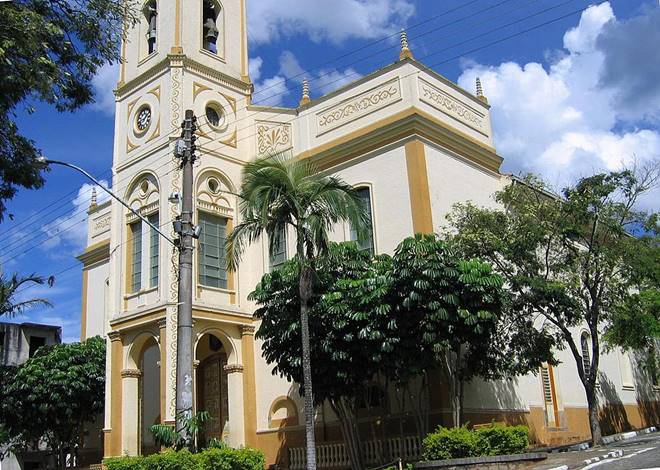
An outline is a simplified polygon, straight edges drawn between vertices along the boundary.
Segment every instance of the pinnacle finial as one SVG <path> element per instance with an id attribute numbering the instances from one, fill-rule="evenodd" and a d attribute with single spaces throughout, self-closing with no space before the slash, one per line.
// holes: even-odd
<path id="1" fill-rule="evenodd" d="M 401 29 L 400 36 L 401 47 L 400 56 L 400 60 L 409 59 L 413 59 L 413 55 L 409 47 L 407 33 L 405 29 Z"/>
<path id="2" fill-rule="evenodd" d="M 304 78 L 302 84 L 302 96 L 300 101 L 299 106 L 304 106 L 310 103 L 311 102 L 310 93 L 309 83 L 307 79 L 308 78 Z"/>
<path id="3" fill-rule="evenodd" d="M 89 209 L 91 210 L 97 207 L 97 196 L 96 187 L 92 187 L 92 190 L 90 204 Z"/>
<path id="4" fill-rule="evenodd" d="M 479 77 L 477 77 L 476 80 L 476 95 L 478 99 L 485 103 L 489 103 L 486 97 L 483 92 L 483 89 L 481 81 Z"/>

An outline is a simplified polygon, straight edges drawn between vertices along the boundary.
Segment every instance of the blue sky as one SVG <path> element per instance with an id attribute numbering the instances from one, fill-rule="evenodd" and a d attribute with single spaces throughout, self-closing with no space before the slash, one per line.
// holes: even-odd
<path id="1" fill-rule="evenodd" d="M 649 161 L 660 156 L 660 0 L 612 0 L 591 5 L 583 0 L 332 0 L 248 0 L 251 75 L 256 87 L 255 101 L 294 107 L 299 98 L 301 77 L 309 77 L 313 96 L 320 95 L 394 61 L 398 55 L 398 30 L 406 26 L 415 58 L 473 92 L 475 76 L 480 76 L 491 105 L 496 148 L 505 159 L 504 172 L 535 171 L 557 186 L 594 171 Z M 45 188 L 37 191 L 22 191 L 8 206 L 15 219 L 0 223 L 0 265 L 5 272 L 57 274 L 55 286 L 30 289 L 21 295 L 47 297 L 55 304 L 53 309 L 35 310 L 13 321 L 32 321 L 63 325 L 65 342 L 79 339 L 81 269 L 74 256 L 81 252 L 85 238 L 84 210 L 89 204 L 90 186 L 72 171 L 57 168 L 48 175 Z M 114 122 L 112 88 L 117 78 L 116 65 L 102 69 L 95 81 L 97 103 L 72 114 L 60 114 L 46 105 L 37 105 L 35 114 L 19 113 L 19 128 L 34 140 L 49 158 L 62 159 L 82 166 L 102 180 L 110 176 Z M 658 191 L 643 203 L 657 209 Z"/>

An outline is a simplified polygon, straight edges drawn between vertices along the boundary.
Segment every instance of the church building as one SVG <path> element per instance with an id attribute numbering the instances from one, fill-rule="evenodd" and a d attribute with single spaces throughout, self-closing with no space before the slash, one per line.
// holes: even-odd
<path id="1" fill-rule="evenodd" d="M 117 85 L 112 190 L 152 223 L 175 239 L 172 223 L 179 213 L 182 172 L 173 151 L 186 110 L 192 109 L 197 117 L 197 162 L 194 169 L 194 223 L 203 229 L 195 247 L 193 307 L 194 328 L 195 410 L 207 410 L 214 418 L 203 438 L 218 438 L 233 446 L 252 446 L 264 451 L 268 465 L 277 464 L 285 468 L 303 468 L 304 427 L 303 408 L 297 385 L 273 375 L 254 336 L 259 323 L 252 317 L 256 306 L 247 297 L 264 274 L 275 268 L 295 252 L 293 237 L 284 237 L 279 252 L 270 257 L 266 240 L 250 245 L 237 272 L 227 271 L 223 249 L 225 237 L 239 221 L 237 191 L 240 187 L 243 164 L 257 157 L 283 151 L 312 162 L 357 188 L 369 209 L 373 232 L 365 248 L 375 253 L 391 253 L 401 240 L 416 233 L 439 231 L 454 203 L 470 201 L 483 206 L 495 206 L 493 194 L 512 181 L 500 171 L 503 160 L 494 147 L 489 104 L 480 86 L 467 91 L 415 60 L 403 32 L 400 50 L 389 65 L 323 96 L 313 98 L 306 83 L 297 108 L 252 105 L 253 86 L 248 73 L 248 42 L 245 0 L 148 0 L 142 5 L 141 20 L 128 33 L 122 45 L 122 61 Z M 148 454 L 158 450 L 149 429 L 155 423 L 174 423 L 177 343 L 177 250 L 118 202 L 92 203 L 89 209 L 87 249 L 78 257 L 83 265 L 82 340 L 99 334 L 107 339 L 106 402 L 103 431 L 105 456 Z M 589 434 L 586 399 L 570 352 L 559 353 L 562 364 L 505 383 L 472 382 L 465 393 L 466 421 L 475 424 L 503 421 L 528 423 L 537 444 L 557 444 L 586 438 Z M 640 375 L 627 352 L 615 351 L 604 355 L 601 363 L 630 427 L 642 427 L 658 417 L 649 415 L 660 397 L 660 391 Z M 317 410 L 317 441 L 320 459 L 331 459 L 342 434 L 328 406 Z M 450 422 L 449 403 L 432 393 L 439 383 L 431 385 L 430 409 L 433 425 Z M 335 241 L 354 240 L 356 235 L 347 224 L 334 230 Z M 588 357 L 590 340 L 583 329 L 575 329 L 576 338 L 582 337 Z M 412 438 L 405 444 L 412 455 L 419 450 L 419 442 Z M 395 418 L 393 410 L 382 410 L 383 416 Z M 386 438 L 402 446 L 397 434 Z"/>

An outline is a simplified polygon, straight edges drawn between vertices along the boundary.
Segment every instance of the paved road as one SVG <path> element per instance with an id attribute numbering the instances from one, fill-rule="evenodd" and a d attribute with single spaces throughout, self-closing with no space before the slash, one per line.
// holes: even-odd
<path id="1" fill-rule="evenodd" d="M 629 440 L 614 443 L 595 449 L 555 454 L 550 454 L 549 459 L 534 468 L 538 470 L 545 470 L 560 468 L 564 465 L 568 466 L 571 470 L 577 469 L 582 470 L 660 470 L 660 433 L 640 436 Z M 585 460 L 604 455 L 617 450 L 623 450 L 623 457 L 607 459 L 589 464 L 584 464 Z"/>
<path id="2" fill-rule="evenodd" d="M 607 451 L 619 450 L 623 450 L 624 454 L 623 457 L 605 460 L 581 467 L 581 470 L 589 470 L 593 468 L 600 470 L 660 470 L 660 436 L 656 435 L 644 436 L 633 439 L 629 441 L 618 442 L 607 446 Z M 590 453 L 599 455 L 598 451 Z"/>

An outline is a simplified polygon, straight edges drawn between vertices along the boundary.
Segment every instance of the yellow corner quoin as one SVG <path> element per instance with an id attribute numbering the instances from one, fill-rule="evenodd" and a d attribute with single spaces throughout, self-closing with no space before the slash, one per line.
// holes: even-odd
<path id="1" fill-rule="evenodd" d="M 413 229 L 415 233 L 422 233 L 426 234 L 433 233 L 433 226 L 431 205 L 426 160 L 424 143 L 417 139 L 405 143 L 405 153 L 409 187 L 411 208 L 413 223 Z"/>

